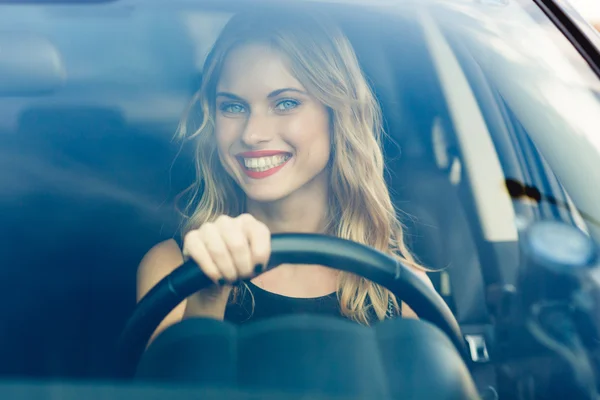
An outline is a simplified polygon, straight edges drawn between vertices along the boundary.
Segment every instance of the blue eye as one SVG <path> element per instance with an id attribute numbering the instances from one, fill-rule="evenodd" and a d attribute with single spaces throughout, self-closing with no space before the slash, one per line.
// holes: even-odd
<path id="1" fill-rule="evenodd" d="M 224 112 L 234 114 L 245 113 L 246 111 L 245 107 L 241 104 L 237 103 L 224 103 L 220 105 L 220 110 Z"/>
<path id="2" fill-rule="evenodd" d="M 296 100 L 289 99 L 285 99 L 276 104 L 276 109 L 282 111 L 287 111 L 295 108 L 299 106 L 300 102 Z"/>

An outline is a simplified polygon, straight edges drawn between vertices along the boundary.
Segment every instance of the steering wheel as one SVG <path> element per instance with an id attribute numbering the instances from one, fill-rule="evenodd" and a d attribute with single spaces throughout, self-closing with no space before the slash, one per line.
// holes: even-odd
<path id="1" fill-rule="evenodd" d="M 468 353 L 458 323 L 447 305 L 437 292 L 397 259 L 364 245 L 337 237 L 314 234 L 285 233 L 272 235 L 271 256 L 266 271 L 282 264 L 317 264 L 357 274 L 388 289 L 399 299 L 406 303 L 423 319 L 437 326 L 448 336 L 465 362 L 469 363 Z M 169 312 L 185 299 L 194 293 L 213 284 L 210 280 L 193 261 L 187 261 L 158 283 L 138 304 L 126 326 L 119 341 L 119 353 L 120 359 L 117 367 L 124 376 L 132 376 L 151 336 L 159 324 Z"/>

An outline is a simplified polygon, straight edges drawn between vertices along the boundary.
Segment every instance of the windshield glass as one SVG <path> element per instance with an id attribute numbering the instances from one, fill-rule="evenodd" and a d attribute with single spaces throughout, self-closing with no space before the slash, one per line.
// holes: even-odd
<path id="1" fill-rule="evenodd" d="M 238 13 L 269 11 L 269 5 L 260 1 L 117 1 L 104 3 L 44 4 L 0 4 L 0 189 L 2 302 L 0 339 L 2 376 L 112 379 L 115 357 L 115 344 L 140 295 L 138 265 L 152 247 L 171 238 L 183 249 L 186 225 L 211 181 L 198 182 L 203 159 L 192 143 L 177 136 L 190 103 L 206 81 L 206 57 L 231 18 Z M 491 349 L 494 342 L 488 335 L 493 323 L 485 298 L 490 284 L 515 284 L 519 269 L 519 238 L 533 221 L 556 220 L 577 227 L 598 242 L 600 237 L 600 81 L 591 66 L 532 0 L 303 2 L 305 10 L 323 13 L 336 23 L 351 46 L 381 112 L 384 132 L 382 143 L 385 183 L 403 229 L 404 241 L 464 330 L 483 337 Z M 253 73 L 244 61 L 229 69 L 230 80 L 215 77 L 228 102 L 216 98 L 211 104 L 225 114 L 215 124 L 236 129 L 234 113 L 262 109 L 249 95 L 234 99 L 224 82 L 240 92 L 241 85 L 233 78 Z M 267 162 L 242 160 L 239 167 L 258 175 L 268 167 Z M 317 83 L 309 94 L 334 115 L 335 107 L 317 96 L 328 91 Z M 277 110 L 302 104 L 286 97 Z M 362 186 L 376 187 L 374 181 L 358 174 Z M 185 190 L 196 183 L 200 189 L 192 199 Z M 355 170 L 362 168 L 358 158 L 347 158 Z M 191 120 L 201 118 L 202 111 L 192 107 Z M 297 136 L 282 143 L 300 147 Z M 478 386 L 496 385 L 484 380 Z M 291 153 L 278 160 L 286 163 Z"/>

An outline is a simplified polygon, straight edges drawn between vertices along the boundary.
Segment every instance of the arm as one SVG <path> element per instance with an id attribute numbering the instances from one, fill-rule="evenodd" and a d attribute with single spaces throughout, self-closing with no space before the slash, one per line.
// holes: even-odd
<path id="1" fill-rule="evenodd" d="M 213 286 L 198 292 L 182 302 L 165 317 L 152 335 L 151 341 L 161 332 L 169 326 L 178 322 L 187 317 L 201 316 L 219 319 L 223 319 L 225 310 L 231 287 L 217 287 Z M 137 301 L 140 301 L 143 296 L 162 279 L 184 262 L 180 249 L 176 242 L 171 239 L 155 245 L 144 257 L 139 266 L 137 274 Z"/>

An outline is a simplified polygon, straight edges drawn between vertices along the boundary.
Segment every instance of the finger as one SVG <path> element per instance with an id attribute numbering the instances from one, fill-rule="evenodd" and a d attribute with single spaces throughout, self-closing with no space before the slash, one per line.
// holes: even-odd
<path id="1" fill-rule="evenodd" d="M 224 277 L 213 261 L 197 230 L 194 230 L 187 234 L 184 240 L 184 244 L 183 248 L 184 260 L 188 257 L 192 258 L 198 265 L 201 270 L 216 284 L 221 284 L 220 280 Z"/>
<path id="2" fill-rule="evenodd" d="M 243 229 L 242 224 L 234 219 L 223 221 L 222 222 L 219 227 L 226 245 L 232 258 L 238 277 L 248 277 L 252 276 L 254 269 L 254 265 L 252 262 L 251 250 L 249 240 L 246 233 Z"/>
<path id="3" fill-rule="evenodd" d="M 243 229 L 249 241 L 251 252 L 251 256 L 255 269 L 256 267 L 255 273 L 259 273 L 265 270 L 271 254 L 271 233 L 267 226 L 260 221 L 247 219 L 243 221 Z"/>
<path id="4" fill-rule="evenodd" d="M 233 260 L 222 236 L 221 232 L 217 226 L 213 224 L 206 224 L 200 229 L 200 233 L 203 242 L 212 260 L 222 275 L 227 281 L 232 282 L 236 281 L 238 278 L 238 274 L 233 262 Z"/>

